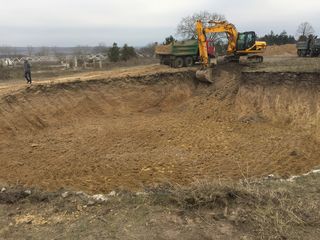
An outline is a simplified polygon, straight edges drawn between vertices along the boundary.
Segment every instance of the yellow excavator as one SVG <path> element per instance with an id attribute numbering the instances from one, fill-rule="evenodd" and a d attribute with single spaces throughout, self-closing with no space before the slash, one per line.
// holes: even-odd
<path id="1" fill-rule="evenodd" d="M 240 57 L 246 56 L 249 61 L 259 62 L 263 62 L 263 56 L 258 55 L 256 54 L 263 53 L 266 49 L 267 45 L 266 42 L 260 41 L 256 41 L 256 33 L 252 31 L 249 32 L 239 33 L 234 25 L 225 21 L 210 21 L 208 27 L 204 27 L 202 21 L 198 20 L 196 24 L 196 29 L 198 36 L 198 38 L 200 61 L 202 65 L 202 69 L 197 71 L 197 78 L 210 82 L 214 82 L 213 71 L 214 67 L 217 65 L 217 57 L 210 58 L 208 54 L 207 43 L 207 35 L 214 33 L 226 33 L 228 38 L 227 56 L 225 58 L 226 61 L 235 61 L 239 63 Z"/>

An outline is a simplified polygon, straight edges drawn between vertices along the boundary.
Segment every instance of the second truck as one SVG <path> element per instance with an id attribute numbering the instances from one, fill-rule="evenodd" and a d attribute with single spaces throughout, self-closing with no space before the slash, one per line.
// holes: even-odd
<path id="1" fill-rule="evenodd" d="M 320 56 L 320 39 L 315 36 L 310 36 L 309 38 L 304 41 L 301 41 L 297 42 L 297 53 L 299 57 L 308 57 L 308 56 L 312 57 L 316 57 Z"/>

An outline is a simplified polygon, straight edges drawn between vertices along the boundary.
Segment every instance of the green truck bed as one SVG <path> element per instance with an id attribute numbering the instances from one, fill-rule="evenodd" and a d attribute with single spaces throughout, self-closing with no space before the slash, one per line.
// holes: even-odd
<path id="1" fill-rule="evenodd" d="M 198 41 L 196 40 L 187 40 L 185 41 L 181 41 L 175 42 L 171 44 L 167 45 L 160 45 L 156 47 L 155 53 L 158 55 L 164 55 L 183 56 L 193 56 L 198 54 Z"/>
<path id="2" fill-rule="evenodd" d="M 160 45 L 156 47 L 155 52 L 160 61 L 161 64 L 170 65 L 168 66 L 180 68 L 181 67 L 188 67 L 192 66 L 199 60 L 199 56 L 198 41 L 196 40 L 186 40 L 184 41 L 180 41 L 167 45 Z"/>

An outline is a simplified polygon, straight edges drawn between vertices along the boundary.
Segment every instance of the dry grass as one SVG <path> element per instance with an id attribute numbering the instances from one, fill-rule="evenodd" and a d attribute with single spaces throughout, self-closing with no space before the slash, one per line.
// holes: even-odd
<path id="1" fill-rule="evenodd" d="M 267 72 L 271 73 L 278 72 L 303 73 L 318 73 L 320 68 L 320 58 L 307 58 L 287 57 L 269 57 L 271 58 L 267 58 L 265 62 L 261 64 L 251 65 L 244 70 L 246 72 Z"/>
<path id="2" fill-rule="evenodd" d="M 101 204 L 88 205 L 88 200 L 84 196 L 72 193 L 66 198 L 60 197 L 63 191 L 56 193 L 45 193 L 32 190 L 31 196 L 26 196 L 23 188 L 14 188 L 0 194 L 0 214 L 0 224 L 0 239 L 24 239 L 28 236 L 33 239 L 55 238 L 60 239 L 92 239 L 92 235 L 99 239 L 195 239 L 221 240 L 238 239 L 244 240 L 269 239 L 279 240 L 286 239 L 318 239 L 320 222 L 319 204 L 320 186 L 320 174 L 301 178 L 294 183 L 277 181 L 252 182 L 246 179 L 245 183 L 215 182 L 199 181 L 188 187 L 168 185 L 151 189 L 139 194 L 123 191 L 118 191 L 115 197 L 108 197 L 108 202 Z M 32 218 L 32 222 L 27 223 L 19 220 Z M 62 227 L 66 228 L 63 235 L 61 235 Z"/>
<path id="3" fill-rule="evenodd" d="M 194 183 L 191 187 L 173 186 L 167 189 L 170 193 L 166 194 L 171 203 L 175 204 L 181 209 L 190 213 L 194 213 L 201 214 L 204 219 L 207 219 L 206 212 L 210 212 L 214 211 L 216 216 L 215 220 L 222 220 L 231 222 L 237 228 L 239 232 L 244 232 L 253 239 L 305 239 L 305 232 L 309 229 L 316 229 L 320 224 L 320 214 L 318 210 L 320 206 L 318 199 L 320 188 L 317 186 L 316 195 L 313 190 L 300 183 L 293 183 L 274 181 L 256 183 L 247 181 L 238 184 L 225 182 L 218 182 L 214 183 L 205 181 L 201 181 Z M 319 183 L 320 176 L 311 176 L 309 181 L 314 181 Z M 159 191 L 156 195 L 159 200 Z M 164 200 L 163 193 L 160 199 Z"/>

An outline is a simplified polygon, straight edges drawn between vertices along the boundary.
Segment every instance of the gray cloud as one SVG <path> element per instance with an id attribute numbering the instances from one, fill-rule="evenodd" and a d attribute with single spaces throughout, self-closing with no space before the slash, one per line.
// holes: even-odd
<path id="1" fill-rule="evenodd" d="M 110 44 L 115 41 L 120 44 L 127 43 L 134 45 L 143 45 L 155 41 L 161 41 L 167 36 L 175 33 L 175 29 L 181 18 L 198 11 L 205 10 L 224 14 L 230 22 L 234 23 L 240 31 L 254 30 L 261 35 L 273 30 L 277 32 L 286 30 L 291 34 L 295 34 L 298 24 L 303 21 L 308 21 L 313 24 L 316 31 L 320 34 L 320 21 L 319 17 L 320 1 L 316 0 L 305 0 L 303 4 L 296 0 L 267 0 L 263 1 L 249 0 L 230 0 L 226 1 L 220 0 L 164 0 L 160 1 L 144 0 L 120 0 L 116 1 L 104 0 L 57 0 L 53 1 L 43 0 L 11 0 L 1 5 L 0 26 L 0 45 L 4 44 L 21 46 L 30 45 L 72 46 L 77 45 L 94 45 L 100 42 Z"/>

